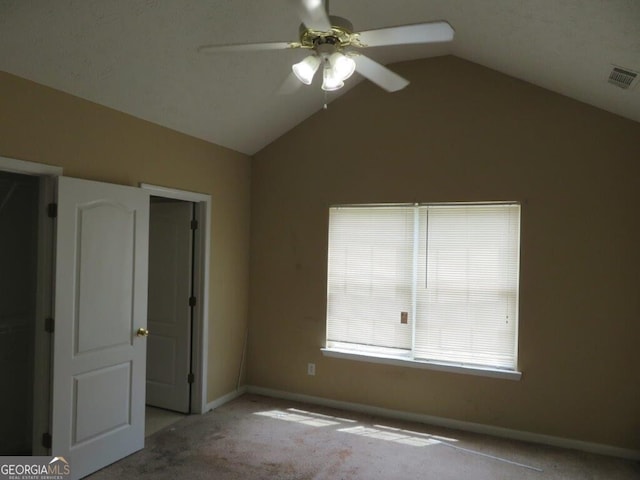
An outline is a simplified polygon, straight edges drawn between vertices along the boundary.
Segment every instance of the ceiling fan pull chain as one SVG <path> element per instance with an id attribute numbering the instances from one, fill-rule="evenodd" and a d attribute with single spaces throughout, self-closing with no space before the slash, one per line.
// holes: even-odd
<path id="1" fill-rule="evenodd" d="M 328 108 L 327 101 L 328 92 L 325 90 L 324 92 L 323 90 L 324 96 L 324 102 L 323 109 L 326 110 Z"/>

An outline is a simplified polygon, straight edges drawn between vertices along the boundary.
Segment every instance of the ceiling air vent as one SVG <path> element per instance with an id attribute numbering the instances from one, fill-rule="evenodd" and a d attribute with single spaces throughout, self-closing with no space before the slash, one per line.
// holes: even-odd
<path id="1" fill-rule="evenodd" d="M 624 89 L 628 89 L 637 83 L 638 77 L 638 73 L 630 70 L 618 67 L 614 67 L 610 73 L 608 81 L 610 83 Z"/>

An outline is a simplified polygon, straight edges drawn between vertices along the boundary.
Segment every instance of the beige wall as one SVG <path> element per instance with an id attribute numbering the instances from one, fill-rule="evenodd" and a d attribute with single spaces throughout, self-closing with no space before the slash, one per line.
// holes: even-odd
<path id="1" fill-rule="evenodd" d="M 640 215 L 637 210 L 640 187 L 640 125 L 452 56 L 394 65 L 393 69 L 413 81 L 407 89 L 391 95 L 365 82 L 257 154 L 252 168 L 251 298 L 248 383 L 257 386 L 640 450 Z M 342 203 L 476 201 L 516 200 L 523 201 L 519 358 L 521 382 L 380 365 L 321 357 L 325 333 L 328 205 Z M 317 376 L 306 376 L 306 362 L 317 363 Z M 614 88 L 602 81 L 602 89 Z"/>
<path id="2" fill-rule="evenodd" d="M 132 117 L 52 89 L 0 72 L 0 156 L 61 166 L 67 176 L 135 186 L 143 182 L 212 195 L 212 233 L 210 283 L 208 397 L 211 401 L 236 389 L 247 321 L 250 175 L 250 159 L 244 155 Z"/>

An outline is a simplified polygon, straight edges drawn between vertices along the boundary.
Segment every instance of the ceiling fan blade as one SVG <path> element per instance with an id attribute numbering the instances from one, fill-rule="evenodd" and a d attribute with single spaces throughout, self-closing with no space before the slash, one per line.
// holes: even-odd
<path id="1" fill-rule="evenodd" d="M 302 22 L 307 28 L 323 32 L 331 30 L 331 24 L 323 2 L 322 0 L 295 0 L 298 5 L 298 13 Z"/>
<path id="2" fill-rule="evenodd" d="M 363 55 L 357 55 L 352 57 L 356 64 L 356 71 L 369 80 L 384 89 L 390 92 L 394 92 L 402 89 L 408 85 L 409 81 L 390 70 L 384 66 Z"/>
<path id="3" fill-rule="evenodd" d="M 294 42 L 267 42 L 265 43 L 235 44 L 223 45 L 202 45 L 196 50 L 200 53 L 210 54 L 228 52 L 251 51 L 276 50 L 281 50 L 298 47 Z"/>
<path id="4" fill-rule="evenodd" d="M 442 42 L 451 41 L 454 36 L 454 31 L 448 22 L 442 21 L 437 22 L 433 22 L 377 29 L 360 32 L 358 37 L 363 46 L 371 47 L 391 45 Z"/>

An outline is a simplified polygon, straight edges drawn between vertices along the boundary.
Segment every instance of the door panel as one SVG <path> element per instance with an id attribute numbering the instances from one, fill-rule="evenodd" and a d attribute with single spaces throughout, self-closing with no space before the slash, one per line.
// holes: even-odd
<path id="1" fill-rule="evenodd" d="M 94 350 L 130 344 L 134 323 L 132 307 L 133 301 L 132 294 L 134 272 L 135 210 L 131 210 L 121 204 L 99 201 L 77 207 L 78 223 L 78 280 L 75 293 L 77 308 L 74 327 L 77 333 L 74 351 L 77 355 L 88 353 Z"/>
<path id="2" fill-rule="evenodd" d="M 141 189 L 61 177 L 58 184 L 58 211 L 56 241 L 56 276 L 55 309 L 52 455 L 65 457 L 69 461 L 73 478 L 80 478 L 142 448 L 144 444 L 144 419 L 146 339 L 136 336 L 137 329 L 146 325 L 148 256 L 148 228 L 149 196 Z"/>
<path id="3" fill-rule="evenodd" d="M 129 403 L 131 396 L 131 362 L 126 362 L 121 364 L 103 368 L 75 376 L 74 381 L 74 397 L 77 403 L 77 416 L 73 434 L 74 443 L 80 443 L 127 426 L 130 422 L 130 415 L 131 411 Z"/>
<path id="4" fill-rule="evenodd" d="M 177 345 L 176 344 L 176 339 L 154 333 L 150 335 L 148 346 L 148 357 L 147 382 L 154 384 L 168 385 L 172 385 L 176 383 L 176 370 L 175 366 Z M 158 401 L 154 397 L 154 386 L 152 385 L 147 387 L 147 404 L 157 406 Z M 149 319 L 149 324 L 153 324 Z M 157 396 L 162 398 L 162 394 Z"/>
<path id="5" fill-rule="evenodd" d="M 189 384 L 187 379 L 190 371 L 191 334 L 189 298 L 191 294 L 192 244 L 192 232 L 190 225 L 192 214 L 192 206 L 191 202 L 173 201 L 151 202 L 149 253 L 149 290 L 148 323 L 150 330 L 147 361 L 147 404 L 184 413 L 189 413 Z"/>

